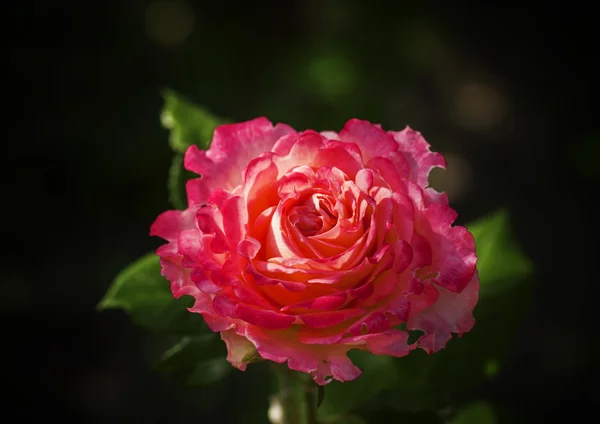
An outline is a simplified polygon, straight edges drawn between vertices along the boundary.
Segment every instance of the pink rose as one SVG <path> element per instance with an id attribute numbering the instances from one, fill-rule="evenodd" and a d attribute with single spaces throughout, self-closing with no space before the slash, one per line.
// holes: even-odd
<path id="1" fill-rule="evenodd" d="M 165 211 L 153 224 L 150 233 L 169 241 L 156 251 L 161 258 L 162 273 L 170 282 L 174 296 L 190 295 L 196 299 L 190 311 L 202 314 L 211 330 L 220 333 L 228 348 L 230 363 L 243 371 L 254 356 L 281 363 L 287 361 L 289 368 L 311 374 L 316 382 L 324 385 L 333 379 L 349 382 L 361 374 L 346 355 L 350 349 L 367 350 L 374 354 L 402 357 L 418 346 L 430 353 L 443 349 L 453 333 L 460 335 L 474 327 L 472 312 L 478 298 L 479 285 L 473 236 L 463 227 L 451 226 L 457 215 L 448 205 L 447 196 L 427 187 L 430 169 L 446 165 L 441 153 L 432 153 L 420 133 L 408 128 L 398 132 L 386 132 L 377 125 L 356 119 L 350 120 L 339 134 L 333 132 L 297 131 L 284 124 L 273 125 L 266 118 L 220 126 L 215 131 L 210 149 L 204 152 L 192 145 L 185 154 L 185 168 L 201 176 L 187 182 L 188 209 Z M 414 344 L 409 346 L 407 329 L 425 332 Z"/>

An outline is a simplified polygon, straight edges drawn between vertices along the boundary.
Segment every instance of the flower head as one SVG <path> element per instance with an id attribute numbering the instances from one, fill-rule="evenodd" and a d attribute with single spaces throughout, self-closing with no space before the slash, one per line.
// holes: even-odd
<path id="1" fill-rule="evenodd" d="M 174 296 L 190 295 L 196 300 L 190 311 L 202 314 L 210 329 L 220 333 L 229 350 L 228 360 L 242 371 L 256 355 L 311 374 L 316 382 L 324 385 L 332 379 L 346 381 L 358 378 L 360 371 L 346 355 L 350 349 L 368 350 L 374 354 L 401 357 L 417 346 L 430 353 L 443 349 L 453 333 L 462 334 L 474 326 L 472 311 L 477 302 L 479 286 L 473 236 L 463 227 L 452 225 L 457 215 L 448 204 L 447 196 L 427 186 L 430 169 L 445 166 L 443 155 L 431 152 L 422 134 L 409 128 L 387 132 L 379 126 L 357 119 L 349 120 L 340 132 L 297 131 L 284 124 L 273 125 L 266 118 L 217 127 L 210 148 L 205 152 L 192 145 L 185 154 L 185 167 L 201 176 L 187 182 L 188 208 L 183 211 L 171 210 L 159 215 L 150 232 L 169 242 L 159 248 L 163 275 L 170 281 Z M 423 336 L 409 346 L 407 330 L 423 330 Z"/>

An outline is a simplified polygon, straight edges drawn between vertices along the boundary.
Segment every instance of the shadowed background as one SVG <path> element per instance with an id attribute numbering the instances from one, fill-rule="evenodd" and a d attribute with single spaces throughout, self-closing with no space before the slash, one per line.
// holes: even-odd
<path id="1" fill-rule="evenodd" d="M 507 364 L 481 393 L 519 420 L 555 418 L 569 420 L 589 409 L 599 390 L 591 384 L 593 340 L 589 335 L 595 303 L 586 291 L 597 278 L 589 270 L 595 259 L 592 233 L 585 228 L 593 213 L 588 205 L 599 180 L 597 161 L 600 132 L 591 106 L 598 70 L 593 59 L 591 12 L 575 5 L 512 8 L 464 1 L 403 2 L 313 1 L 214 2 L 111 0 L 69 3 L 37 1 L 15 3 L 7 15 L 10 23 L 8 98 L 4 100 L 21 115 L 12 121 L 4 162 L 9 186 L 4 191 L 6 262 L 0 300 L 7 346 L 3 353 L 16 402 L 10 403 L 23 419 L 51 416 L 88 423 L 128 422 L 159 423 L 236 421 L 234 409 L 267 408 L 267 399 L 253 397 L 244 373 L 238 373 L 212 390 L 190 391 L 150 369 L 155 352 L 145 332 L 135 326 L 122 311 L 96 312 L 95 306 L 118 271 L 161 243 L 147 236 L 151 222 L 168 206 L 166 179 L 171 159 L 167 131 L 160 127 L 161 90 L 169 86 L 214 113 L 239 121 L 264 115 L 274 122 L 285 122 L 298 129 L 339 130 L 351 116 L 373 121 L 390 130 L 410 126 L 421 131 L 434 149 L 447 155 L 448 171 L 435 170 L 431 182 L 447 192 L 462 224 L 506 206 L 516 238 L 537 269 L 533 301 L 520 326 Z"/>

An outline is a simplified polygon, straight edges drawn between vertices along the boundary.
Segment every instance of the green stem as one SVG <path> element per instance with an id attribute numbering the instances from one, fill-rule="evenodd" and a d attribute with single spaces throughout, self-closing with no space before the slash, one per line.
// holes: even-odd
<path id="1" fill-rule="evenodd" d="M 317 396 L 318 388 L 315 382 L 311 380 L 306 381 L 304 393 L 306 413 L 306 418 L 307 424 L 317 424 Z"/>
<path id="2" fill-rule="evenodd" d="M 281 405 L 283 414 L 283 424 L 317 424 L 317 393 L 318 388 L 309 376 L 301 373 L 290 370 L 284 364 L 273 367 L 278 380 L 279 390 L 277 397 Z"/>
<path id="3" fill-rule="evenodd" d="M 300 409 L 294 392 L 295 392 L 294 388 L 295 382 L 289 369 L 284 365 L 274 365 L 273 369 L 277 377 L 278 385 L 278 391 L 277 398 L 281 406 L 283 414 L 282 421 L 283 424 L 302 424 L 300 420 Z"/>

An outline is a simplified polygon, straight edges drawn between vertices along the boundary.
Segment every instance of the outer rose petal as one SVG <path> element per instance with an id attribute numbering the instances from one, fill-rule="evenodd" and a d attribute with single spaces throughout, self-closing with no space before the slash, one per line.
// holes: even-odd
<path id="1" fill-rule="evenodd" d="M 476 268 L 477 258 L 475 254 L 474 238 L 465 227 L 451 225 L 457 216 L 456 212 L 448 206 L 437 204 L 430 204 L 424 212 L 419 224 L 422 230 L 424 225 L 428 225 L 430 229 L 425 229 L 424 236 L 428 239 L 432 249 L 432 265 L 422 271 L 425 275 L 430 272 L 438 274 L 432 281 L 453 291 L 460 292 L 470 282 Z"/>
<path id="2" fill-rule="evenodd" d="M 186 152 L 184 159 L 184 165 L 186 169 L 199 174 L 211 182 L 206 184 L 212 189 L 221 188 L 231 190 L 241 184 L 244 171 L 249 162 L 262 153 L 270 151 L 277 140 L 284 136 L 295 132 L 292 128 L 284 124 L 273 126 L 271 122 L 264 117 L 260 117 L 250 121 L 239 123 L 223 125 L 216 127 L 210 147 L 207 151 L 201 151 L 195 146 L 191 146 Z"/>
<path id="3" fill-rule="evenodd" d="M 339 140 L 339 134 L 333 131 L 323 131 L 319 133 L 330 140 Z"/>
<path id="4" fill-rule="evenodd" d="M 408 339 L 408 333 L 404 331 L 394 329 L 390 329 L 376 334 L 368 334 L 344 339 L 344 343 L 349 345 L 357 343 L 365 345 L 367 350 L 376 355 L 390 355 L 396 357 L 402 357 L 407 355 L 410 351 L 409 347 L 407 343 Z"/>
<path id="5" fill-rule="evenodd" d="M 185 186 L 188 203 L 189 207 L 193 207 L 207 202 L 210 196 L 212 191 L 216 185 L 213 180 L 209 177 L 200 177 L 202 178 L 191 179 L 187 181 Z"/>
<path id="6" fill-rule="evenodd" d="M 248 326 L 245 331 L 245 335 L 256 347 L 261 357 L 279 363 L 287 362 L 290 369 L 308 373 L 312 375 L 314 380 L 321 385 L 329 383 L 332 377 L 339 381 L 349 381 L 358 377 L 361 372 L 351 361 L 345 353 L 353 347 L 341 345 L 309 345 L 299 342 L 294 331 L 271 331 L 252 326 Z"/>
<path id="7" fill-rule="evenodd" d="M 150 236 L 158 236 L 171 242 L 176 241 L 182 231 L 195 228 L 194 227 L 195 210 L 190 208 L 184 211 L 174 210 L 169 210 L 164 212 L 158 216 L 152 225 L 150 231 Z"/>
<path id="8" fill-rule="evenodd" d="M 451 333 L 462 334 L 471 330 L 475 323 L 472 312 L 478 300 L 479 288 L 479 280 L 476 272 L 472 279 L 462 292 L 457 294 L 439 286 L 435 287 L 439 293 L 436 303 L 408 319 L 407 326 L 408 330 L 421 330 L 425 332 L 416 342 L 416 346 L 420 347 L 429 353 L 434 353 L 445 347 L 451 337 Z"/>
<path id="9" fill-rule="evenodd" d="M 423 188 L 427 187 L 428 183 L 428 177 L 431 170 L 435 167 L 446 168 L 446 162 L 443 156 L 439 153 L 430 151 L 430 146 L 422 136 L 420 132 L 413 130 L 407 126 L 403 131 L 397 132 L 389 132 L 397 142 L 409 163 L 412 171 L 412 180 Z"/>
<path id="10" fill-rule="evenodd" d="M 229 318 L 220 317 L 213 308 L 211 296 L 200 291 L 192 284 L 186 284 L 180 289 L 173 293 L 175 298 L 178 298 L 184 295 L 189 295 L 194 297 L 195 301 L 194 305 L 187 309 L 191 312 L 198 313 L 202 315 L 206 323 L 212 331 L 223 331 L 232 328 L 234 324 Z M 189 280 L 189 270 L 181 270 L 183 276 Z"/>
<path id="11" fill-rule="evenodd" d="M 351 119 L 345 125 L 343 129 L 339 134 L 339 139 L 345 142 L 357 144 L 361 150 L 364 161 L 368 161 L 374 157 L 386 156 L 390 153 L 398 150 L 398 143 L 396 143 L 392 135 L 388 134 L 379 127 L 367 121 L 356 119 Z"/>
<path id="12" fill-rule="evenodd" d="M 221 331 L 221 337 L 227 346 L 228 352 L 227 360 L 235 367 L 243 371 L 246 369 L 248 363 L 252 361 L 258 353 L 254 345 L 246 338 L 235 333 L 235 330 Z"/>
<path id="13" fill-rule="evenodd" d="M 161 274 L 166 277 L 171 284 L 171 289 L 174 294 L 182 287 L 186 285 L 194 285 L 189 278 L 189 272 L 185 272 L 181 267 L 182 257 L 179 253 L 178 241 L 181 233 L 195 228 L 195 209 L 188 209 L 184 211 L 172 210 L 164 212 L 157 217 L 150 230 L 150 235 L 159 236 L 170 242 L 158 248 L 157 253 L 161 258 Z"/>

